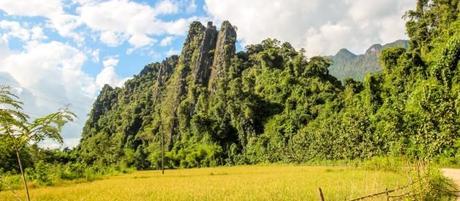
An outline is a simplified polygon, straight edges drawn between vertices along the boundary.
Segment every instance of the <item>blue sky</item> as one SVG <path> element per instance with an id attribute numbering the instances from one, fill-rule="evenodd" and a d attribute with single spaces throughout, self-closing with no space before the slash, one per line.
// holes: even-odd
<path id="1" fill-rule="evenodd" d="M 64 129 L 65 146 L 74 146 L 78 143 L 83 125 L 94 101 L 103 85 L 122 86 L 125 81 L 139 72 L 146 64 L 159 61 L 172 54 L 179 54 L 185 38 L 189 24 L 193 21 L 213 21 L 218 27 L 223 20 L 228 20 L 237 27 L 239 49 L 248 44 L 257 43 L 269 37 L 289 42 L 296 48 L 305 48 L 307 56 L 335 54 L 340 48 L 347 48 L 356 53 L 362 53 L 371 45 L 377 43 L 387 43 L 406 38 L 403 16 L 404 12 L 415 6 L 415 0 L 356 0 L 350 1 L 334 0 L 143 0 L 0 0 L 0 85 L 10 85 L 26 104 L 24 108 L 33 118 L 52 112 L 65 105 L 70 105 L 70 109 L 76 112 L 79 118 Z"/>
<path id="2" fill-rule="evenodd" d="M 163 34 L 152 37 L 153 43 L 128 53 L 128 49 L 132 48 L 128 41 L 122 41 L 119 45 L 115 46 L 108 45 L 100 40 L 91 38 L 91 36 L 85 36 L 85 47 L 91 50 L 99 52 L 98 59 L 88 59 L 83 66 L 83 70 L 90 75 L 95 76 L 101 71 L 100 67 L 102 59 L 116 56 L 119 62 L 117 66 L 124 66 L 116 69 L 116 73 L 121 77 L 128 77 L 138 73 L 142 69 L 144 65 L 153 62 L 160 61 L 171 54 L 178 54 L 185 39 L 185 32 L 177 34 Z M 167 15 L 160 15 L 156 17 L 158 20 L 169 21 L 179 19 L 194 18 L 204 20 L 206 16 L 203 5 L 203 1 L 186 1 L 187 7 L 181 6 L 175 11 Z M 46 17 L 38 16 L 26 16 L 8 15 L 8 13 L 0 10 L 0 20 L 16 21 L 24 24 L 25 26 L 34 24 L 44 26 L 47 22 Z M 48 37 L 41 42 L 57 41 L 69 44 L 73 46 L 78 46 L 77 42 L 70 39 L 57 33 L 53 29 L 44 28 L 43 33 Z M 9 40 L 8 47 L 12 50 L 20 51 L 24 50 L 24 43 L 19 39 L 14 37 Z M 71 1 L 63 1 L 68 5 L 63 9 L 68 13 L 77 15 L 78 4 Z M 154 7 L 160 2 L 153 0 L 141 0 L 135 2 L 147 6 Z M 88 28 L 83 26 L 75 29 L 76 32 L 87 33 L 92 31 Z M 0 29 L 0 33 L 5 34 L 10 30 L 4 29 Z M 164 45 L 159 43 L 166 38 Z M 173 6 L 179 6 L 178 4 Z"/>

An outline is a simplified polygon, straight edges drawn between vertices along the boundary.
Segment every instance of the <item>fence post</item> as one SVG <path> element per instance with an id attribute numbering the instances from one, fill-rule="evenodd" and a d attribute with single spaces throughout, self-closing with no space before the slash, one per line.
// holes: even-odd
<path id="1" fill-rule="evenodd" d="M 386 191 L 386 195 L 387 201 L 391 200 L 390 199 L 388 188 L 386 188 L 385 191 Z"/>
<path id="2" fill-rule="evenodd" d="M 325 201 L 323 193 L 321 188 L 319 188 L 320 201 Z"/>

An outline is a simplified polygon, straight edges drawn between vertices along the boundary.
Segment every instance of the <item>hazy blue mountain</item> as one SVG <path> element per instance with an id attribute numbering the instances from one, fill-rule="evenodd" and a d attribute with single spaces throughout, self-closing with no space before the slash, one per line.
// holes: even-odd
<path id="1" fill-rule="evenodd" d="M 398 40 L 397 41 L 383 45 L 379 44 L 375 44 L 369 47 L 364 54 L 357 55 L 348 50 L 344 48 L 339 50 L 336 55 L 328 57 L 332 59 L 333 63 L 329 68 L 330 74 L 336 77 L 341 80 L 348 78 L 353 78 L 353 79 L 361 81 L 367 73 L 371 73 L 380 71 L 381 69 L 379 62 L 378 57 L 381 51 L 386 48 L 393 47 L 401 47 L 408 48 L 408 40 Z"/>

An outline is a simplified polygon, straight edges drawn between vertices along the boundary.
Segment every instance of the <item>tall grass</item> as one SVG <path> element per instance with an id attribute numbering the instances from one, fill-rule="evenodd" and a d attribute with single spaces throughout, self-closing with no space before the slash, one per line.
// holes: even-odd
<path id="1" fill-rule="evenodd" d="M 308 164 L 268 164 L 245 166 L 192 169 L 185 169 L 167 170 L 165 175 L 161 175 L 161 171 L 139 171 L 128 174 L 119 174 L 126 173 L 126 169 L 113 167 L 87 167 L 83 165 L 66 165 L 56 166 L 38 165 L 28 172 L 32 181 L 32 187 L 45 186 L 40 188 L 33 188 L 31 192 L 32 198 L 39 201 L 64 200 L 93 200 L 97 201 L 114 200 L 218 200 L 314 200 L 318 199 L 318 188 L 321 187 L 327 200 L 342 200 L 354 198 L 411 184 L 408 188 L 397 193 L 407 193 L 412 195 L 409 200 L 448 200 L 454 197 L 452 193 L 455 189 L 451 181 L 442 176 L 438 168 L 427 163 L 406 160 L 402 158 L 394 158 L 379 157 L 364 161 L 319 161 Z M 15 200 L 13 193 L 4 190 L 11 189 L 20 189 L 19 176 L 4 174 L 0 186 L 4 191 L 0 193 L 0 200 Z M 386 200 L 386 197 L 377 197 L 372 200 Z M 23 195 L 18 190 L 17 195 Z"/>
<path id="2" fill-rule="evenodd" d="M 163 176 L 160 171 L 140 171 L 129 174 L 119 175 L 87 183 L 81 183 L 69 186 L 46 187 L 33 189 L 30 193 L 34 199 L 39 201 L 70 200 L 93 200 L 97 201 L 128 200 L 134 201 L 149 200 L 230 200 L 318 200 L 318 187 L 322 188 L 327 200 L 342 200 L 381 191 L 387 188 L 392 188 L 406 184 L 409 180 L 407 176 L 398 172 L 372 170 L 342 166 L 315 166 L 293 165 L 259 165 L 253 166 L 220 167 L 216 168 L 187 169 L 167 170 Z M 9 193 L 3 191 L 0 195 L 0 200 L 8 201 L 13 199 Z"/>

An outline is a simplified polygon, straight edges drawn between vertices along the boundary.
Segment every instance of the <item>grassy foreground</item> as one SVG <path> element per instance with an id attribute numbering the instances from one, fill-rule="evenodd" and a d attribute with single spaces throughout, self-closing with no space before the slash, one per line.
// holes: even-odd
<path id="1" fill-rule="evenodd" d="M 323 189 L 326 200 L 343 200 L 347 198 L 352 198 L 385 190 L 385 188 L 391 188 L 406 184 L 408 180 L 407 176 L 392 172 L 384 171 L 375 171 L 344 167 L 305 166 L 283 165 L 268 165 L 266 166 L 246 166 L 190 169 L 168 170 L 162 176 L 160 171 L 140 171 L 129 174 L 114 176 L 108 178 L 87 183 L 71 184 L 61 186 L 37 188 L 31 190 L 31 198 L 35 201 L 68 201 L 73 200 L 106 201 L 183 200 L 277 200 L 318 200 L 318 186 Z M 17 200 L 12 192 L 0 192 L 0 200 L 4 201 Z M 19 196 L 23 196 L 22 191 L 15 191 Z"/>

